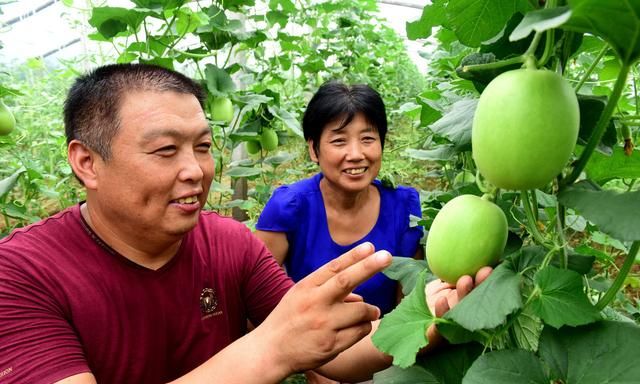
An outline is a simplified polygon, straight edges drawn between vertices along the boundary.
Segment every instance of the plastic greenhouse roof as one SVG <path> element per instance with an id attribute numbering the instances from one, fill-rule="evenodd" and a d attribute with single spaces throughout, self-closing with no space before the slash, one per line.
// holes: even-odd
<path id="1" fill-rule="evenodd" d="M 85 37 L 92 31 L 90 26 L 85 22 L 86 18 L 77 8 L 84 7 L 77 1 L 66 1 L 74 4 L 68 8 L 61 0 L 18 0 L 11 2 L 0 0 L 0 44 L 4 45 L 0 52 L 0 64 L 19 63 L 34 57 L 42 57 L 50 64 L 55 64 L 60 59 L 71 59 L 80 55 L 97 51 L 97 44 Z M 406 36 L 405 23 L 419 19 L 426 0 L 387 0 L 378 2 L 380 13 L 391 27 L 401 36 Z M 406 40 L 406 44 L 409 54 L 419 67 L 424 68 L 424 60 L 417 54 L 424 47 L 418 42 Z M 128 0 L 108 0 L 105 5 L 129 7 L 133 4 Z"/>

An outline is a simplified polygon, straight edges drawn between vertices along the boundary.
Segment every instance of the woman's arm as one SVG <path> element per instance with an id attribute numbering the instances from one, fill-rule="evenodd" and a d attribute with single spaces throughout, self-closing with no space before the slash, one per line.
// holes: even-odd
<path id="1" fill-rule="evenodd" d="M 263 241 L 269 250 L 277 261 L 279 265 L 283 264 L 286 258 L 289 246 L 287 238 L 285 232 L 274 232 L 270 231 L 256 230 L 255 235 Z"/>

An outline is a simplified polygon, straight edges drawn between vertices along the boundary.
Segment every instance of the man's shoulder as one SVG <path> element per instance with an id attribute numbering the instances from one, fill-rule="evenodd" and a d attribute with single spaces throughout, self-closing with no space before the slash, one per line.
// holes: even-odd
<path id="1" fill-rule="evenodd" d="M 26 243 L 42 243 L 46 244 L 50 241 L 52 237 L 58 237 L 56 241 L 61 241 L 60 236 L 66 232 L 74 231 L 81 222 L 79 210 L 79 206 L 77 205 L 65 209 L 49 217 L 33 223 L 24 227 L 15 229 L 8 235 L 0 240 L 0 251 L 4 248 L 9 248 Z"/>

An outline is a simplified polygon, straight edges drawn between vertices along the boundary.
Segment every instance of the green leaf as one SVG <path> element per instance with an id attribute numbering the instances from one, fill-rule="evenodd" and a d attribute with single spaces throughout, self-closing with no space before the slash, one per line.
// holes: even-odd
<path id="1" fill-rule="evenodd" d="M 535 278 L 536 288 L 533 293 L 539 292 L 531 302 L 531 308 L 535 314 L 541 318 L 548 324 L 556 328 L 566 325 L 574 326 L 587 324 L 600 319 L 598 311 L 590 302 L 585 294 L 581 275 L 573 271 L 560 269 L 549 265 L 536 273 Z"/>
<path id="2" fill-rule="evenodd" d="M 519 275 L 508 268 L 504 263 L 495 268 L 488 278 L 452 309 L 445 314 L 444 318 L 453 321 L 470 331 L 494 328 L 506 322 L 506 317 L 522 307 L 520 288 L 521 279 Z"/>
<path id="3" fill-rule="evenodd" d="M 429 150 L 407 149 L 405 152 L 406 155 L 412 158 L 420 160 L 437 161 L 450 161 L 456 156 L 458 152 L 453 145 L 443 145 Z"/>
<path id="4" fill-rule="evenodd" d="M 450 0 L 446 8 L 449 28 L 453 29 L 462 44 L 471 47 L 478 47 L 481 43 L 490 39 L 498 34 L 503 28 L 512 15 L 517 12 L 525 13 L 532 7 L 527 0 Z"/>
<path id="5" fill-rule="evenodd" d="M 393 259 L 392 264 L 382 272 L 388 277 L 399 282 L 402 287 L 402 291 L 405 296 L 409 294 L 415 287 L 419 274 L 427 269 L 427 264 L 425 260 L 418 260 L 408 257 L 404 257 L 394 256 Z M 428 275 L 425 278 L 427 282 L 434 279 L 428 272 L 424 272 Z"/>
<path id="6" fill-rule="evenodd" d="M 640 191 L 621 193 L 613 191 L 599 191 L 587 187 L 587 183 L 580 182 L 559 193 L 558 198 L 562 204 L 577 211 L 588 220 L 598 226 L 599 230 L 623 241 L 633 241 L 640 240 L 640 204 Z"/>
<path id="7" fill-rule="evenodd" d="M 435 319 L 427 307 L 424 289 L 426 272 L 420 274 L 414 290 L 402 300 L 394 310 L 383 317 L 377 330 L 372 337 L 373 344 L 381 351 L 394 357 L 393 364 L 402 368 L 407 368 L 415 363 L 416 355 L 420 349 L 428 344 L 425 333 L 428 327 L 434 323 Z"/>
<path id="8" fill-rule="evenodd" d="M 569 7 L 563 6 L 564 7 L 551 8 L 532 11 L 527 13 L 518 26 L 514 29 L 509 37 L 509 41 L 515 41 L 523 39 L 529 36 L 534 31 L 541 32 L 558 27 L 566 22 L 570 18 L 571 14 Z"/>
<path id="9" fill-rule="evenodd" d="M 640 2 L 633 0 L 605 1 L 598 0 L 568 0 L 572 13 L 571 18 L 562 28 L 592 34 L 600 37 L 609 43 L 624 64 L 633 64 L 640 55 Z"/>
<path id="10" fill-rule="evenodd" d="M 501 350 L 488 353 L 479 357 L 469 369 L 462 382 L 464 384 L 512 384 L 516 383 L 539 384 L 549 384 L 550 380 L 546 377 L 542 363 L 532 352 L 523 350 Z"/>
<path id="11" fill-rule="evenodd" d="M 424 368 L 418 365 L 414 365 L 406 368 L 401 368 L 396 366 L 392 366 L 389 368 L 374 374 L 373 379 L 373 383 L 413 384 L 419 383 L 424 384 L 439 384 L 443 383 L 440 381 Z"/>
<path id="12" fill-rule="evenodd" d="M 579 138 L 579 143 L 586 144 L 590 139 L 595 129 L 597 123 L 607 103 L 607 97 L 603 96 L 578 95 L 578 99 L 580 115 Z M 617 133 L 613 121 L 610 121 L 603 136 L 599 145 L 599 149 L 604 152 L 610 153 L 612 148 L 617 142 Z"/>
<path id="13" fill-rule="evenodd" d="M 511 330 L 518 347 L 522 349 L 534 352 L 538 351 L 539 340 L 543 327 L 543 323 L 539 317 L 535 315 L 529 307 L 525 307 L 525 308 L 514 321 L 512 330 Z"/>
<path id="14" fill-rule="evenodd" d="M 8 193 L 14 187 L 17 182 L 20 175 L 26 171 L 25 167 L 21 167 L 10 176 L 0 180 L 0 197 L 2 197 Z"/>
<path id="15" fill-rule="evenodd" d="M 284 163 L 289 162 L 294 159 L 295 159 L 295 156 L 289 153 L 284 152 L 280 152 L 276 155 L 273 155 L 265 158 L 263 161 L 264 164 L 275 166 L 273 167 L 278 166 Z"/>
<path id="16" fill-rule="evenodd" d="M 97 7 L 92 9 L 92 13 L 88 23 L 96 28 L 101 35 L 106 39 L 110 39 L 116 36 L 123 36 L 133 34 L 142 22 L 152 12 L 146 11 L 142 11 L 134 9 L 129 9 L 118 7 Z"/>
<path id="17" fill-rule="evenodd" d="M 595 261 L 595 256 L 591 255 L 574 254 L 568 254 L 567 268 L 580 274 L 586 274 L 590 272 L 593 266 L 593 262 Z M 560 261 L 556 257 L 551 264 L 560 268 Z"/>
<path id="18" fill-rule="evenodd" d="M 610 156 L 598 152 L 594 152 L 588 162 L 585 170 L 589 179 L 601 184 L 613 179 L 619 179 L 623 178 L 630 179 L 635 179 L 640 178 L 640 150 L 634 150 L 631 156 L 625 155 L 623 147 L 615 146 Z"/>
<path id="19" fill-rule="evenodd" d="M 568 326 L 556 331 L 548 326 L 543 332 L 540 343 L 540 357 L 548 366 L 553 367 L 552 371 L 555 375 L 550 379 L 561 380 L 566 383 L 595 384 L 618 384 L 637 383 L 640 376 L 640 364 L 638 364 L 638 345 L 640 345 L 640 327 L 634 323 L 624 322 L 602 321 L 590 325 L 573 328 Z"/>
<path id="20" fill-rule="evenodd" d="M 233 178 L 250 177 L 259 175 L 262 173 L 262 169 L 260 168 L 237 166 L 231 168 L 225 172 L 225 175 Z"/>
<path id="21" fill-rule="evenodd" d="M 210 93 L 214 96 L 226 96 L 231 93 L 235 90 L 235 85 L 232 79 L 228 73 L 222 69 L 212 64 L 207 64 L 205 69 L 205 73 L 207 88 Z"/>
<path id="22" fill-rule="evenodd" d="M 478 99 L 464 99 L 454 103 L 446 114 L 434 123 L 430 125 L 430 129 L 438 135 L 446 138 L 453 143 L 455 148 L 461 151 L 471 148 L 471 132 L 473 117 L 478 103 Z"/>
<path id="23" fill-rule="evenodd" d="M 297 118 L 287 110 L 272 105 L 268 105 L 268 110 L 278 119 L 282 121 L 284 125 L 288 128 L 295 134 L 300 137 L 304 137 L 300 124 Z"/>
<path id="24" fill-rule="evenodd" d="M 444 345 L 438 348 L 437 352 L 429 355 L 420 357 L 416 365 L 422 366 L 435 377 L 439 380 L 438 383 L 447 384 L 452 384 L 461 383 L 464 376 L 473 363 L 483 351 L 483 346 L 478 343 L 467 343 L 460 345 Z"/>
<path id="25" fill-rule="evenodd" d="M 446 18 L 445 1 L 434 0 L 429 4 L 424 6 L 420 20 L 406 23 L 406 31 L 408 39 L 413 40 L 430 37 L 433 27 L 445 24 L 447 19 Z"/>

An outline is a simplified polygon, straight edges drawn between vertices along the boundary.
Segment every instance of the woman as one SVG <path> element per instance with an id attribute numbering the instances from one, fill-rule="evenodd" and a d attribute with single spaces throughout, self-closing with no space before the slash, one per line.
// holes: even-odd
<path id="1" fill-rule="evenodd" d="M 364 241 L 370 241 L 378 249 L 385 249 L 395 256 L 422 258 L 422 248 L 418 245 L 423 232 L 421 227 L 410 227 L 410 215 L 421 217 L 419 195 L 415 189 L 408 187 L 389 188 L 382 185 L 376 178 L 380 169 L 387 126 L 385 107 L 380 95 L 367 85 L 348 86 L 337 82 L 329 82 L 320 87 L 307 106 L 303 119 L 303 130 L 311 159 L 319 165 L 321 172 L 310 178 L 276 189 L 264 209 L 256 225 L 256 233 L 265 243 L 279 263 L 285 265 L 287 272 L 296 282 L 322 265 Z M 354 290 L 367 302 L 378 306 L 383 314 L 392 310 L 399 300 L 397 283 L 380 273 Z"/>

